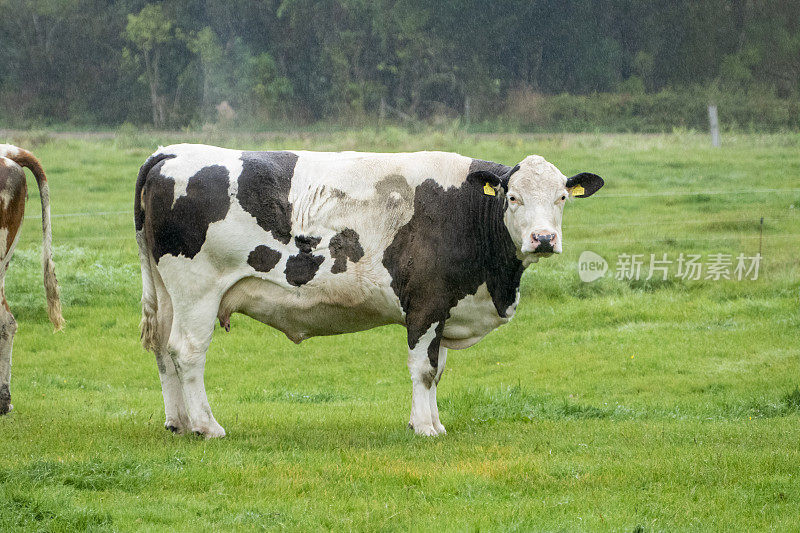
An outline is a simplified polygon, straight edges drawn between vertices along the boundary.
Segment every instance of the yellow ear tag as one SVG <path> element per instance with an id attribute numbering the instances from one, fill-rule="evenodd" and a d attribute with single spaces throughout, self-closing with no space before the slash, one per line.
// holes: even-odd
<path id="1" fill-rule="evenodd" d="M 585 191 L 583 187 L 580 185 L 575 185 L 571 190 L 572 197 L 573 196 L 579 196 L 583 195 Z"/>
<path id="2" fill-rule="evenodd" d="M 485 195 L 494 196 L 496 195 L 496 190 L 487 182 L 486 182 L 483 190 Z"/>

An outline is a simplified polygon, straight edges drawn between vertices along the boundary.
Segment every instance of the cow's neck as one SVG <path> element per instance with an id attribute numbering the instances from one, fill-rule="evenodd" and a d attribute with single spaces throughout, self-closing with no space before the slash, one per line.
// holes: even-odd
<path id="1" fill-rule="evenodd" d="M 495 306 L 500 316 L 505 316 L 509 308 L 516 300 L 524 267 L 523 263 L 517 256 L 516 246 L 513 241 L 504 220 L 505 208 L 505 202 L 488 205 L 489 209 L 482 213 L 481 234 L 481 241 L 483 245 L 479 246 L 486 284 Z"/>

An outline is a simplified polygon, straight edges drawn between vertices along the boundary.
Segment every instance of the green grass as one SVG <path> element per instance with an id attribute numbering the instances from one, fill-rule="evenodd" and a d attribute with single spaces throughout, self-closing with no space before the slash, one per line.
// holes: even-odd
<path id="1" fill-rule="evenodd" d="M 350 530 L 797 530 L 800 504 L 800 180 L 800 135 L 728 136 L 722 149 L 711 149 L 705 136 L 686 134 L 656 136 L 407 134 L 391 128 L 383 132 L 247 136 L 218 133 L 83 139 L 42 135 L 6 139 L 32 148 L 46 166 L 52 190 L 57 265 L 68 329 L 54 336 L 47 321 L 39 268 L 40 236 L 36 195 L 31 191 L 23 234 L 6 281 L 6 293 L 20 326 L 15 340 L 12 394 L 15 411 L 0 420 L 0 529 L 71 530 L 325 529 Z M 156 145 L 196 139 L 233 147 L 384 150 L 442 149 L 513 164 L 532 152 L 544 155 L 568 175 L 587 169 L 606 177 L 607 187 L 591 199 L 571 202 L 565 215 L 565 253 L 530 267 L 523 280 L 523 298 L 516 318 L 471 349 L 451 352 L 438 397 L 447 437 L 424 440 L 406 429 L 411 392 L 402 327 L 388 327 L 346 336 L 312 339 L 297 347 L 276 331 L 236 314 L 230 334 L 218 329 L 209 352 L 206 379 L 210 404 L 229 436 L 216 441 L 174 436 L 163 429 L 163 405 L 154 357 L 141 349 L 138 336 L 140 277 L 131 213 L 133 185 L 138 166 Z M 764 261 L 757 281 L 618 281 L 611 274 L 589 285 L 577 279 L 578 254 L 588 248 L 613 261 L 618 253 L 668 254 L 757 253 L 762 215 Z"/>

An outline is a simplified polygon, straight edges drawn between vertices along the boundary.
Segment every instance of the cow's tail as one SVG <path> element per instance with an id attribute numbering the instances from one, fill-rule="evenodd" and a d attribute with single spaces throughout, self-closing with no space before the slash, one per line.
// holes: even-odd
<path id="1" fill-rule="evenodd" d="M 144 187 L 150 172 L 154 166 L 170 156 L 165 155 L 157 152 L 148 158 L 139 171 L 135 188 L 134 214 L 136 231 L 136 236 L 139 252 L 142 280 L 142 317 L 140 326 L 142 346 L 146 349 L 155 353 L 166 340 L 160 338 L 160 334 L 165 328 L 160 327 L 159 320 L 168 318 L 171 324 L 171 317 L 159 317 L 158 291 L 155 284 L 160 283 L 159 274 L 151 252 L 152 244 L 148 240 L 145 224 L 147 215 L 145 208 L 143 195 Z"/>
<path id="2" fill-rule="evenodd" d="M 44 284 L 48 308 L 48 315 L 56 331 L 63 329 L 65 322 L 62 313 L 60 298 L 60 291 L 57 280 L 53 261 L 49 187 L 45 173 L 38 159 L 32 153 L 19 148 L 7 151 L 5 156 L 21 166 L 30 169 L 36 180 L 40 194 L 42 213 L 43 246 L 42 255 Z"/>
<path id="3" fill-rule="evenodd" d="M 142 311 L 142 316 L 140 324 L 141 339 L 143 347 L 147 350 L 155 352 L 160 340 L 158 336 L 159 329 L 158 324 L 158 303 L 154 277 L 154 266 L 151 261 L 145 237 L 143 231 L 137 231 L 136 236 L 139 249 L 139 253 L 141 266 L 142 284 L 142 297 L 141 301 Z"/>

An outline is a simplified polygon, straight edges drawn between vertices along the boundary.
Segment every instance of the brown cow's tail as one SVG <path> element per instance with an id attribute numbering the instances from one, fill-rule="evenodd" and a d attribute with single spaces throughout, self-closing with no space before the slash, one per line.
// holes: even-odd
<path id="1" fill-rule="evenodd" d="M 43 249 L 42 256 L 44 280 L 48 309 L 49 318 L 56 331 L 64 329 L 65 321 L 62 314 L 60 299 L 60 291 L 55 272 L 55 268 L 53 260 L 50 209 L 50 199 L 48 183 L 43 169 L 39 161 L 28 151 L 17 148 L 16 153 L 12 152 L 5 155 L 21 166 L 30 169 L 36 180 L 40 193 L 42 212 Z"/>

